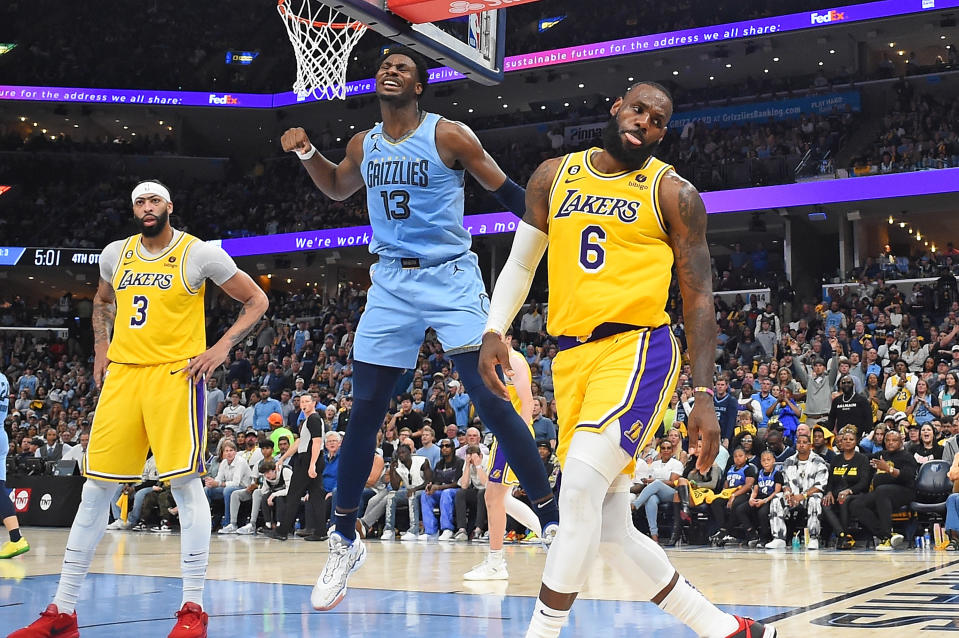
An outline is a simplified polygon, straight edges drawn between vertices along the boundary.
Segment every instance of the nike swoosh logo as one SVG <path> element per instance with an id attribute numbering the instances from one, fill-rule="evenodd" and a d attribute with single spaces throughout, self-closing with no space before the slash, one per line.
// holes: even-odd
<path id="1" fill-rule="evenodd" d="M 135 260 L 130 260 L 132 261 L 123 262 L 122 266 L 130 265 L 130 264 L 134 263 Z"/>
<path id="2" fill-rule="evenodd" d="M 581 180 L 585 178 L 585 176 L 580 176 L 582 177 L 574 178 L 567 178 L 564 183 L 568 184 L 571 183 Z"/>
<path id="3" fill-rule="evenodd" d="M 545 611 L 541 609 L 540 614 L 544 616 L 549 618 L 556 619 L 563 618 L 563 616 L 561 615 L 554 615 L 546 613 Z"/>

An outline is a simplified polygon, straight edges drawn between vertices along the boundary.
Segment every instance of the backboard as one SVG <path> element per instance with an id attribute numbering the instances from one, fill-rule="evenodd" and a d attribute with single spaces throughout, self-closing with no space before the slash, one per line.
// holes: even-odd
<path id="1" fill-rule="evenodd" d="M 494 85 L 502 81 L 504 75 L 505 35 L 505 11 L 501 9 L 474 13 L 477 3 L 450 1 L 452 21 L 416 24 L 406 20 L 388 9 L 386 0 L 319 0 L 341 12 L 362 22 L 389 39 L 417 50 L 427 57 L 464 74 L 467 78 L 485 85 Z"/>

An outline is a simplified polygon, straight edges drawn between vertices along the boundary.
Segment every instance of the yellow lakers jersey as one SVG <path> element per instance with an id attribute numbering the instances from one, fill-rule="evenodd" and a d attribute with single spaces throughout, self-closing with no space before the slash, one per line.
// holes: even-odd
<path id="1" fill-rule="evenodd" d="M 516 375 L 525 375 L 525 379 L 531 379 L 531 372 L 530 367 L 525 357 L 521 353 L 511 350 L 510 363 Z M 515 389 L 512 379 L 507 376 L 505 382 L 508 395 L 511 403 L 517 413 L 522 415 L 522 402 Z"/>
<path id="2" fill-rule="evenodd" d="M 161 255 L 148 257 L 140 243 L 140 234 L 126 239 L 111 283 L 115 292 L 117 308 L 112 339 L 108 351 L 110 361 L 127 364 L 150 365 L 184 360 L 202 353 L 206 348 L 204 305 L 205 282 L 197 289 L 192 289 L 186 279 L 185 263 L 191 249 L 200 240 L 183 232 Z"/>
<path id="3" fill-rule="evenodd" d="M 589 159 L 599 148 L 566 155 L 550 189 L 548 231 L 549 310 L 547 326 L 549 334 L 586 337 L 600 324 L 610 322 L 657 328 L 669 322 L 666 306 L 673 259 L 665 222 L 659 209 L 658 189 L 661 178 L 672 167 L 652 156 L 640 170 L 610 174 L 600 173 Z"/>

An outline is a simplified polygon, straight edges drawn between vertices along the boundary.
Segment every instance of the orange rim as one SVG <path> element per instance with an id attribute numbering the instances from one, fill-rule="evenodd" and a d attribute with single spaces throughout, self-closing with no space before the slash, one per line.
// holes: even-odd
<path id="1" fill-rule="evenodd" d="M 294 20 L 304 24 L 310 25 L 317 28 L 323 28 L 344 29 L 348 28 L 355 29 L 366 28 L 366 25 L 359 21 L 355 21 L 346 23 L 336 22 L 332 23 L 330 22 L 312 21 L 287 12 L 285 5 L 289 0 L 278 0 L 278 7 L 280 12 L 285 18 Z"/>

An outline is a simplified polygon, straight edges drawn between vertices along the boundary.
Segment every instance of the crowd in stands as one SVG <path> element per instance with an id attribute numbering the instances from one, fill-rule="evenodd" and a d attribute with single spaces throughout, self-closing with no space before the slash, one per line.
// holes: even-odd
<path id="1" fill-rule="evenodd" d="M 918 92 L 913 84 L 902 79 L 894 85 L 896 99 L 891 111 L 883 115 L 878 137 L 869 144 L 868 149 L 854 158 L 850 172 L 856 175 L 868 175 L 955 167 L 959 166 L 959 107 L 955 101 L 929 91 Z"/>
<path id="2" fill-rule="evenodd" d="M 165 90 L 241 90 L 251 92 L 289 91 L 296 63 L 281 21 L 273 6 L 254 2 L 233 3 L 228 11 L 215 4 L 136 3 L 130 0 L 117 1 L 106 10 L 61 11 L 59 5 L 48 0 L 31 3 L 15 0 L 0 6 L 0 40 L 17 44 L 16 48 L 0 58 L 0 69 L 7 84 Z M 512 8 L 508 20 L 507 55 L 667 31 L 831 7 L 818 0 L 752 0 L 735 6 L 686 0 L 655 8 L 641 3 L 601 2 L 602 8 L 569 0 L 537 3 Z M 373 60 L 387 41 L 376 33 L 368 33 L 354 52 L 360 59 Z M 255 51 L 259 55 L 250 66 L 224 66 L 227 50 Z M 566 19 L 547 31 L 538 31 L 539 18 L 566 15 Z M 139 25 L 149 22 L 156 37 L 143 39 Z M 367 68 L 350 71 L 357 77 L 369 77 Z M 462 29 L 462 24 L 453 24 L 453 31 Z M 290 3 L 295 11 L 300 3 Z"/>
<path id="3" fill-rule="evenodd" d="M 894 548 L 913 527 L 896 512 L 917 497 L 917 479 L 926 463 L 945 460 L 959 479 L 956 412 L 959 408 L 959 291 L 954 287 L 899 290 L 895 283 L 864 276 L 860 284 L 833 290 L 812 304 L 779 293 L 765 305 L 748 298 L 714 302 L 718 328 L 713 406 L 721 424 L 722 449 L 712 470 L 704 476 L 694 471 L 698 442 L 688 440 L 685 423 L 694 403 L 689 365 L 684 365 L 661 430 L 642 453 L 634 479 L 636 524 L 659 540 L 660 525 L 672 528 L 668 543 L 742 543 L 777 548 L 808 531 L 807 549 L 835 542 L 841 549 L 874 542 L 882 550 Z M 274 533 L 283 516 L 300 520 L 301 534 L 311 540 L 323 538 L 336 489 L 335 469 L 341 437 L 350 435 L 353 331 L 366 300 L 363 290 L 345 287 L 332 299 L 308 290 L 292 295 L 272 294 L 270 313 L 208 381 L 207 493 L 223 533 Z M 444 541 L 483 537 L 482 483 L 471 479 L 470 467 L 486 460 L 492 435 L 476 415 L 455 370 L 432 333 L 427 332 L 418 364 L 400 379 L 378 437 L 378 451 L 361 515 L 362 534 L 409 540 L 438 535 Z M 78 326 L 66 340 L 3 333 L 0 366 L 11 382 L 11 413 L 4 425 L 10 432 L 13 464 L 29 458 L 75 458 L 81 455 L 98 396 L 90 380 L 91 354 Z M 513 347 L 526 355 L 533 376 L 534 430 L 547 469 L 555 479 L 556 429 L 562 418 L 553 399 L 552 363 L 558 349 L 545 330 L 547 309 L 531 302 L 514 323 Z M 301 404 L 308 393 L 322 418 L 321 490 L 310 493 L 301 515 L 301 502 L 285 503 L 291 456 L 303 434 Z M 175 529 L 175 506 L 147 460 L 142 482 L 119 489 L 127 495 L 128 512 L 117 511 L 113 528 Z M 41 314 L 74 316 L 83 300 L 66 299 L 27 311 L 25 303 L 2 303 L 3 313 L 18 323 Z M 208 333 L 213 340 L 232 322 L 235 309 L 224 297 L 211 293 L 207 313 Z M 756 264 L 738 246 L 728 264 L 731 277 L 741 277 Z M 676 336 L 685 349 L 681 302 L 673 291 L 669 308 Z M 511 539 L 523 538 L 528 531 L 511 522 Z M 946 527 L 959 535 L 959 518 Z M 445 489 L 423 491 L 427 482 Z"/>
<path id="4" fill-rule="evenodd" d="M 0 156 L 0 179 L 18 189 L 0 202 L 0 208 L 16 209 L 16 214 L 0 217 L 0 228 L 11 244 L 37 245 L 36 237 L 43 237 L 43 245 L 99 247 L 125 230 L 128 220 L 124 193 L 139 177 L 121 172 L 105 178 L 102 166 L 86 163 L 81 155 L 52 155 L 48 153 Z M 170 184 L 176 197 L 175 217 L 180 226 L 198 236 L 211 239 L 368 224 L 363 191 L 344 201 L 335 203 L 321 194 L 302 170 L 286 156 L 258 162 L 243 175 L 232 169 L 226 180 L 214 183 L 195 181 L 185 174 L 182 181 Z M 730 183 L 745 180 L 741 185 L 758 185 L 792 179 L 792 166 L 808 151 L 833 152 L 841 146 L 857 118 L 851 113 L 838 113 L 828 116 L 804 116 L 798 120 L 725 127 L 708 127 L 698 122 L 669 133 L 659 154 L 705 191 L 728 187 Z M 530 140 L 488 145 L 488 150 L 515 181 L 524 184 L 542 160 L 596 143 L 569 145 L 563 140 L 563 126 L 588 119 L 590 111 L 582 111 L 582 118 L 554 124 L 548 135 Z M 500 204 L 473 180 L 467 180 L 466 214 L 501 210 Z M 83 211 L 90 222 L 82 225 L 62 224 L 47 211 L 66 207 Z M 607 105 L 593 109 L 596 118 L 604 118 Z M 101 148 L 110 154 L 116 145 L 109 143 Z M 316 137 L 320 146 L 329 134 L 323 133 Z M 772 160 L 789 160 L 774 164 Z"/>

